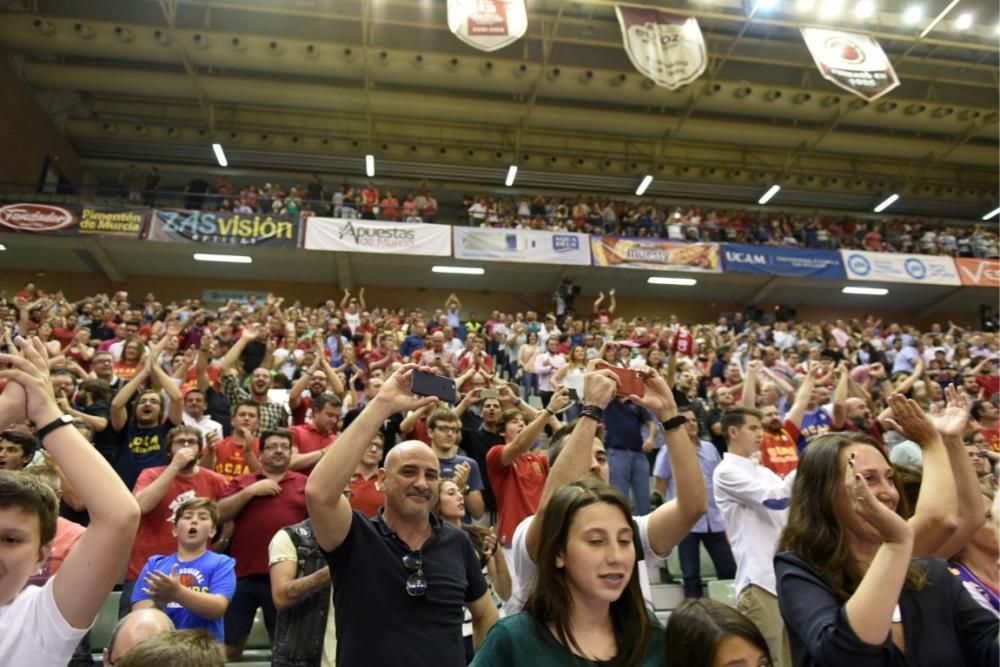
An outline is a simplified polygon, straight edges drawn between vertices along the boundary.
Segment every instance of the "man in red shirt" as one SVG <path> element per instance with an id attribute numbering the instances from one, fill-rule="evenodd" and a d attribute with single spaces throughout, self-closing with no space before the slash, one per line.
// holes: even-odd
<path id="1" fill-rule="evenodd" d="M 290 468 L 307 475 L 311 473 L 316 464 L 336 438 L 336 429 L 341 416 L 342 400 L 332 393 L 326 392 L 313 397 L 311 422 L 289 428 L 293 438 L 293 445 Z"/>
<path id="2" fill-rule="evenodd" d="M 388 373 L 389 366 L 394 362 L 402 363 L 402 356 L 395 351 L 395 337 L 391 334 L 381 334 L 377 339 L 377 348 L 371 351 L 367 356 L 366 362 L 369 376 L 376 370 L 380 369 Z"/>
<path id="3" fill-rule="evenodd" d="M 379 191 L 370 180 L 361 191 L 361 218 L 371 220 L 375 219 L 375 208 L 379 203 Z"/>
<path id="4" fill-rule="evenodd" d="M 374 517 L 384 504 L 384 493 L 381 489 L 378 480 L 378 473 L 384 449 L 384 438 L 380 432 L 376 432 L 350 480 L 350 504 L 352 509 L 362 512 L 366 517 Z"/>
<path id="5" fill-rule="evenodd" d="M 251 399 L 238 404 L 231 419 L 233 434 L 217 442 L 209 442 L 201 457 L 201 465 L 223 475 L 230 482 L 234 477 L 256 471 L 260 469 L 259 454 L 259 443 L 256 437 L 259 421 L 259 404 Z"/>
<path id="6" fill-rule="evenodd" d="M 973 402 L 970 412 L 972 419 L 979 424 L 978 429 L 987 440 L 987 448 L 991 451 L 996 452 L 1000 452 L 1000 412 L 992 402 L 987 400 L 978 400 Z"/>
<path id="7" fill-rule="evenodd" d="M 493 446 L 486 454 L 487 472 L 493 490 L 497 500 L 498 514 L 497 534 L 504 549 L 509 553 L 515 530 L 521 520 L 536 513 L 548 472 L 548 458 L 546 453 L 531 449 L 549 419 L 569 402 L 567 391 L 561 391 L 554 394 L 548 408 L 538 411 L 530 423 L 526 424 L 524 414 L 516 409 L 505 409 L 498 421 L 498 429 L 504 436 L 506 444 Z"/>
<path id="8" fill-rule="evenodd" d="M 292 436 L 287 430 L 278 429 L 261 433 L 260 458 L 261 470 L 236 477 L 229 483 L 219 504 L 221 522 L 233 520 L 235 525 L 231 542 L 231 556 L 236 559 L 237 588 L 224 618 L 227 660 L 234 663 L 240 660 L 258 608 L 262 609 L 268 635 L 273 638 L 276 611 L 271 594 L 268 561 L 268 544 L 278 530 L 304 520 L 307 516 L 305 496 L 306 475 L 289 470 L 292 448 Z"/>
<path id="9" fill-rule="evenodd" d="M 882 448 L 888 450 L 883 438 L 886 429 L 882 426 L 882 419 L 892 414 L 888 408 L 884 413 L 873 419 L 869 405 L 865 400 L 856 396 L 848 397 L 849 373 L 845 364 L 841 362 L 835 370 L 838 379 L 833 398 L 833 407 L 830 428 L 831 432 L 851 431 L 866 434 L 878 441 Z"/>
<path id="10" fill-rule="evenodd" d="M 761 422 L 763 432 L 760 447 L 761 463 L 783 478 L 796 469 L 799 459 L 797 445 L 802 421 L 814 389 L 815 377 L 819 364 L 812 364 L 796 393 L 794 401 L 786 416 L 785 421 L 781 420 L 778 405 L 771 404 L 761 408 L 762 417 Z M 757 378 L 762 368 L 761 361 L 755 360 L 750 363 L 741 404 L 745 407 L 756 408 Z"/>
<path id="11" fill-rule="evenodd" d="M 119 605 L 119 618 L 130 612 L 132 592 L 137 578 L 146 562 L 151 555 L 173 553 L 176 549 L 176 538 L 172 533 L 174 511 L 182 503 L 198 496 L 215 500 L 222 497 L 226 487 L 225 477 L 198 465 L 203 439 L 199 429 L 191 426 L 177 426 L 166 434 L 166 446 L 170 454 L 169 465 L 149 468 L 142 471 L 135 485 L 133 492 L 142 514 L 138 530 L 132 548 Z"/>

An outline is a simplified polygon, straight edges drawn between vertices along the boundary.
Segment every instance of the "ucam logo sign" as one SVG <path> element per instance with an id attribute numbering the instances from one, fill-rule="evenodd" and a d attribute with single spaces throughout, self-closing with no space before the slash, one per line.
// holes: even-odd
<path id="1" fill-rule="evenodd" d="M 768 262 L 766 255 L 753 253 L 727 250 L 725 254 L 726 260 L 729 262 L 762 266 L 766 266 Z"/>

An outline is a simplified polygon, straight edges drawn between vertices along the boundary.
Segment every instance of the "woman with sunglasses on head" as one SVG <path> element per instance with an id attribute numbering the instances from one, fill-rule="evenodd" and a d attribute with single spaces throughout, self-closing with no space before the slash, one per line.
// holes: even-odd
<path id="1" fill-rule="evenodd" d="M 462 523 L 466 515 L 465 502 L 461 489 L 453 478 L 441 479 L 438 485 L 439 492 L 436 512 L 443 521 L 465 531 L 471 540 L 477 554 L 493 599 L 498 609 L 511 595 L 512 583 L 510 574 L 503 550 L 498 548 L 496 535 L 493 529 L 483 525 Z M 463 636 L 466 646 L 467 659 L 471 661 L 473 653 L 473 631 L 470 612 L 466 609 L 463 624 Z"/>
<path id="2" fill-rule="evenodd" d="M 635 533 L 628 504 L 618 491 L 599 480 L 587 478 L 572 483 L 556 492 L 544 511 L 537 577 L 523 612 L 503 619 L 496 624 L 477 653 L 472 667 L 595 665 L 614 667 L 660 666 L 663 654 L 663 633 L 658 623 L 645 606 L 636 568 Z"/>
<path id="3" fill-rule="evenodd" d="M 771 663 L 769 649 L 763 636 L 755 624 L 735 608 L 709 598 L 693 598 L 685 601 L 670 614 L 666 630 L 666 667 L 769 667 Z"/>
<path id="4" fill-rule="evenodd" d="M 810 443 L 799 464 L 792 493 L 788 524 L 778 545 L 775 568 L 780 609 L 787 628 L 795 667 L 818 666 L 886 667 L 995 666 L 1000 658 L 997 641 L 998 623 L 995 615 L 977 604 L 940 559 L 913 558 L 914 530 L 896 511 L 900 498 L 888 459 L 876 441 L 864 434 L 827 434 Z M 895 413 L 899 399 L 892 400 Z"/>

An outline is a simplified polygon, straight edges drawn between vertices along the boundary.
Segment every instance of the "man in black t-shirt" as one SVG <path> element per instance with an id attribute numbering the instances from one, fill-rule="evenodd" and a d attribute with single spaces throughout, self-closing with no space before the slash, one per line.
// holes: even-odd
<path id="1" fill-rule="evenodd" d="M 329 564 L 333 582 L 337 635 L 337 663 L 343 665 L 397 665 L 461 667 L 467 664 L 462 636 L 463 606 L 471 612 L 475 645 L 479 644 L 498 617 L 472 543 L 462 530 L 440 521 L 433 512 L 438 496 L 439 462 L 431 449 L 421 441 L 402 442 L 390 451 L 378 476 L 386 492 L 383 512 L 371 519 L 353 511 L 343 492 L 377 431 L 392 413 L 421 409 L 436 399 L 432 397 L 418 398 L 412 393 L 410 376 L 417 366 L 409 363 L 396 371 L 337 441 L 337 456 L 323 456 L 307 482 L 306 497 L 317 541 Z"/>

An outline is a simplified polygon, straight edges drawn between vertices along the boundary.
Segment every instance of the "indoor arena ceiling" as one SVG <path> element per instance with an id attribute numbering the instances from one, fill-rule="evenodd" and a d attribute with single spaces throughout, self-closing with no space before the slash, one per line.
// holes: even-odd
<path id="1" fill-rule="evenodd" d="M 112 175 L 130 161 L 156 162 L 179 174 L 212 168 L 211 142 L 224 144 L 234 171 L 345 174 L 363 178 L 363 155 L 375 154 L 379 176 L 402 180 L 424 177 L 470 189 L 501 190 L 508 164 L 520 165 L 518 185 L 560 191 L 629 193 L 644 173 L 656 176 L 648 195 L 750 204 L 773 182 L 785 186 L 775 205 L 867 211 L 889 191 L 904 194 L 894 211 L 973 220 L 996 206 L 998 165 L 998 6 L 993 0 L 876 0 L 876 14 L 865 21 L 851 18 L 855 0 L 815 0 L 816 8 L 840 4 L 844 14 L 832 20 L 801 10 L 801 0 L 747 4 L 732 0 L 645 2 L 697 17 L 709 49 L 709 70 L 693 83 L 673 92 L 653 85 L 628 62 L 611 0 L 528 0 L 528 33 L 512 45 L 488 54 L 466 46 L 447 30 L 445 0 L 104 0 L 0 1 L 0 46 L 90 169 Z M 872 31 L 893 63 L 902 85 L 870 105 L 821 78 L 798 31 L 801 24 L 821 24 Z M 907 24 L 903 14 L 913 3 L 922 7 L 923 19 Z M 973 26 L 959 31 L 956 18 L 973 11 Z M 951 3 L 953 9 L 929 32 L 924 29 Z"/>

